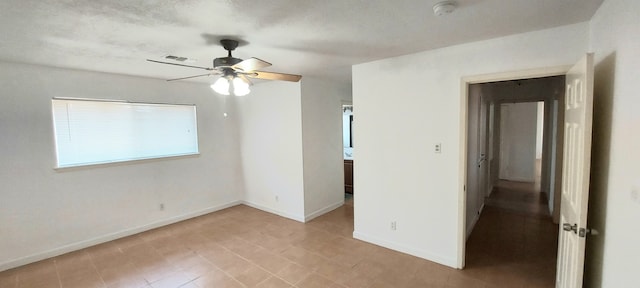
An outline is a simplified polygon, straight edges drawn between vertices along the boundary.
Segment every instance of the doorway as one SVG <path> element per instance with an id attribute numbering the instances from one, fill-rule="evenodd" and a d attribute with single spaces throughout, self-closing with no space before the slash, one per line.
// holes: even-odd
<path id="1" fill-rule="evenodd" d="M 344 170 L 344 183 L 345 203 L 352 203 L 354 190 L 353 181 L 353 169 L 354 165 L 353 158 L 353 104 L 342 104 L 342 111 L 343 150 Z"/>
<path id="2" fill-rule="evenodd" d="M 558 232 L 557 225 L 552 221 L 559 210 L 558 202 L 554 201 L 558 174 L 562 170 L 555 168 L 562 156 L 557 144 L 562 142 L 561 128 L 563 122 L 558 107 L 564 100 L 564 75 L 546 77 L 526 78 L 504 81 L 474 83 L 468 86 L 467 128 L 466 249 L 466 264 L 469 269 L 493 269 L 501 266 L 501 262 L 523 264 L 515 266 L 538 270 L 538 280 L 548 283 L 554 282 Z M 522 271 L 511 269 L 513 273 L 526 273 L 526 269 Z"/>
<path id="3" fill-rule="evenodd" d="M 466 215 L 467 177 L 467 126 L 469 91 L 470 84 L 540 78 L 565 75 L 565 88 L 557 93 L 563 95 L 544 107 L 556 107 L 545 111 L 545 115 L 552 115 L 553 122 L 559 124 L 545 131 L 554 131 L 556 137 L 546 137 L 555 141 L 551 148 L 556 157 L 542 164 L 543 173 L 557 171 L 547 178 L 554 194 L 548 199 L 552 202 L 554 223 L 562 222 L 558 240 L 557 273 L 556 281 L 560 287 L 577 287 L 582 285 L 586 237 L 591 232 L 587 225 L 587 217 L 589 192 L 590 155 L 592 131 L 594 74 L 593 53 L 587 53 L 574 65 L 465 77 L 461 79 L 460 148 L 461 153 L 459 174 L 461 178 L 458 191 L 459 200 L 458 245 L 458 268 L 465 268 L 467 238 L 464 236 L 467 229 Z M 505 227 L 510 227 L 508 222 Z"/>

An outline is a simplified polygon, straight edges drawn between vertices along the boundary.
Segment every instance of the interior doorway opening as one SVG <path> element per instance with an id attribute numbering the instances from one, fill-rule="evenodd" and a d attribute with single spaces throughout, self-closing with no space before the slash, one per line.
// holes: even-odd
<path id="1" fill-rule="evenodd" d="M 548 199 L 552 202 L 554 223 L 561 222 L 562 230 L 558 230 L 556 265 L 549 264 L 548 267 L 556 268 L 556 283 L 563 287 L 582 286 L 583 279 L 586 238 L 590 231 L 587 225 L 587 216 L 589 196 L 589 181 L 593 110 L 594 65 L 593 53 L 587 53 L 573 65 L 464 77 L 461 82 L 461 120 L 460 135 L 461 139 L 460 176 L 458 195 L 462 201 L 459 201 L 458 242 L 458 268 L 465 268 L 467 257 L 467 238 L 465 234 L 468 230 L 467 215 L 467 178 L 469 157 L 467 141 L 471 130 L 468 126 L 467 119 L 473 111 L 468 111 L 472 84 L 527 79 L 535 79 L 556 76 L 565 76 L 564 93 L 559 90 L 560 97 L 554 99 L 545 111 L 547 118 L 552 117 L 553 121 L 546 121 L 546 123 L 558 123 L 545 131 L 553 131 L 555 137 L 546 137 L 556 144 L 550 148 L 555 152 L 556 157 L 551 159 L 548 171 L 554 176 L 547 178 L 554 190 L 554 196 Z M 513 222 L 506 222 L 502 227 L 513 228 Z M 505 273 L 493 273 L 486 271 L 491 274 L 504 276 Z M 515 240 L 505 243 L 521 243 Z M 493 246 L 501 247 L 503 243 L 499 243 Z M 520 273 L 530 273 L 528 269 Z M 485 273 L 476 269 L 475 273 Z M 546 169 L 544 162 L 541 169 Z M 508 230 L 505 235 L 511 235 Z M 497 267 L 491 263 L 490 267 Z M 542 286 L 554 286 L 551 284 Z"/>
<path id="2" fill-rule="evenodd" d="M 485 204 L 485 199 L 490 196 L 498 180 L 535 183 L 537 190 L 544 194 L 547 200 L 548 210 L 556 223 L 559 206 L 556 200 L 558 196 L 557 190 L 561 172 L 559 165 L 562 161 L 563 119 L 563 109 L 559 109 L 564 102 L 564 75 L 471 84 L 468 88 L 467 127 L 467 187 L 466 199 L 467 209 L 467 232 L 470 233 Z"/>
<path id="3" fill-rule="evenodd" d="M 343 148 L 344 170 L 344 183 L 345 203 L 352 203 L 354 190 L 353 181 L 353 169 L 354 165 L 353 156 L 354 149 L 353 140 L 353 104 L 342 104 L 343 142 Z"/>
<path id="4" fill-rule="evenodd" d="M 559 107 L 564 101 L 564 75 L 471 84 L 467 87 L 467 127 L 466 244 L 465 267 L 476 268 L 490 262 L 499 266 L 501 261 L 512 261 L 521 262 L 520 268 L 539 264 L 540 277 L 553 284 L 555 274 L 558 232 L 556 223 L 559 212 L 557 185 L 561 172 L 557 165 L 562 162 L 562 130 L 563 122 Z"/>

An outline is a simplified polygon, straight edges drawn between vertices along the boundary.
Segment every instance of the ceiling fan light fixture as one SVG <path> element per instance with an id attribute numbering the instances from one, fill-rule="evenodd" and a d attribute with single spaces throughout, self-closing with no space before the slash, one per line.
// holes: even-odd
<path id="1" fill-rule="evenodd" d="M 215 83 L 210 86 L 216 93 L 223 95 L 228 95 L 230 94 L 229 90 L 230 86 L 230 84 L 229 80 L 225 77 L 220 77 L 219 79 L 215 81 Z"/>
<path id="2" fill-rule="evenodd" d="M 232 94 L 236 96 L 244 96 L 250 93 L 249 84 L 241 78 L 234 76 L 227 76 L 223 77 L 220 77 L 215 83 L 210 86 L 216 93 L 223 95 L 230 95 Z"/>
<path id="3" fill-rule="evenodd" d="M 233 94 L 236 96 L 244 96 L 250 93 L 249 84 L 242 79 L 238 77 L 236 77 L 232 80 L 233 88 Z"/>

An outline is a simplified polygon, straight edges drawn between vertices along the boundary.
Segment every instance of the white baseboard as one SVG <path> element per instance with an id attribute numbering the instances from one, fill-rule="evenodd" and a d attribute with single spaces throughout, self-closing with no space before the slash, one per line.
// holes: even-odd
<path id="1" fill-rule="evenodd" d="M 342 199 L 342 200 L 333 204 L 327 206 L 309 214 L 305 216 L 304 222 L 306 222 L 311 221 L 311 220 L 327 213 L 334 210 L 343 205 L 344 205 L 344 199 Z"/>
<path id="2" fill-rule="evenodd" d="M 389 241 L 355 231 L 354 230 L 353 235 L 354 238 L 380 246 L 404 253 L 425 259 L 434 262 L 453 268 L 458 269 L 457 264 L 457 259 L 451 259 L 438 254 L 433 253 L 423 250 L 411 247 L 408 247 L 402 244 Z"/>
<path id="3" fill-rule="evenodd" d="M 479 210 L 478 211 L 477 215 L 473 218 L 472 223 L 467 223 L 466 232 L 466 238 L 464 239 L 468 240 L 475 226 L 479 220 L 484 209 L 485 205 L 484 200 Z"/>
<path id="4" fill-rule="evenodd" d="M 294 220 L 300 222 L 304 223 L 305 221 L 305 217 L 301 215 L 295 215 L 280 211 L 258 204 L 247 201 L 241 201 L 241 205 L 242 204 L 264 211 L 273 214 L 277 215 Z"/>
<path id="5" fill-rule="evenodd" d="M 517 182 L 535 182 L 535 178 L 517 177 L 508 177 L 504 178 L 500 178 L 500 180 L 503 180 Z"/>
<path id="6" fill-rule="evenodd" d="M 0 263 L 0 272 L 17 267 L 42 260 L 89 247 L 135 234 L 164 226 L 185 220 L 203 215 L 241 204 L 242 204 L 242 201 L 233 201 L 231 202 L 201 210 L 180 215 L 148 224 L 117 232 L 77 242 L 34 254 Z"/>

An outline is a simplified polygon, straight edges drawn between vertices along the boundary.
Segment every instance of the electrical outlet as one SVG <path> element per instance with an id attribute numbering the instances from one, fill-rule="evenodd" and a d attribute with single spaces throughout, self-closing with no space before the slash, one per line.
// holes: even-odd
<path id="1" fill-rule="evenodd" d="M 277 194 L 275 197 L 275 201 L 278 202 L 279 202 L 279 197 Z"/>
<path id="2" fill-rule="evenodd" d="M 392 221 L 391 224 L 390 228 L 394 231 L 397 230 L 397 225 L 396 221 Z"/>
<path id="3" fill-rule="evenodd" d="M 441 143 L 436 143 L 434 146 L 434 152 L 437 153 L 441 153 Z"/>
<path id="4" fill-rule="evenodd" d="M 165 207 L 164 203 L 160 203 L 159 207 L 160 211 L 162 211 L 166 208 Z"/>

